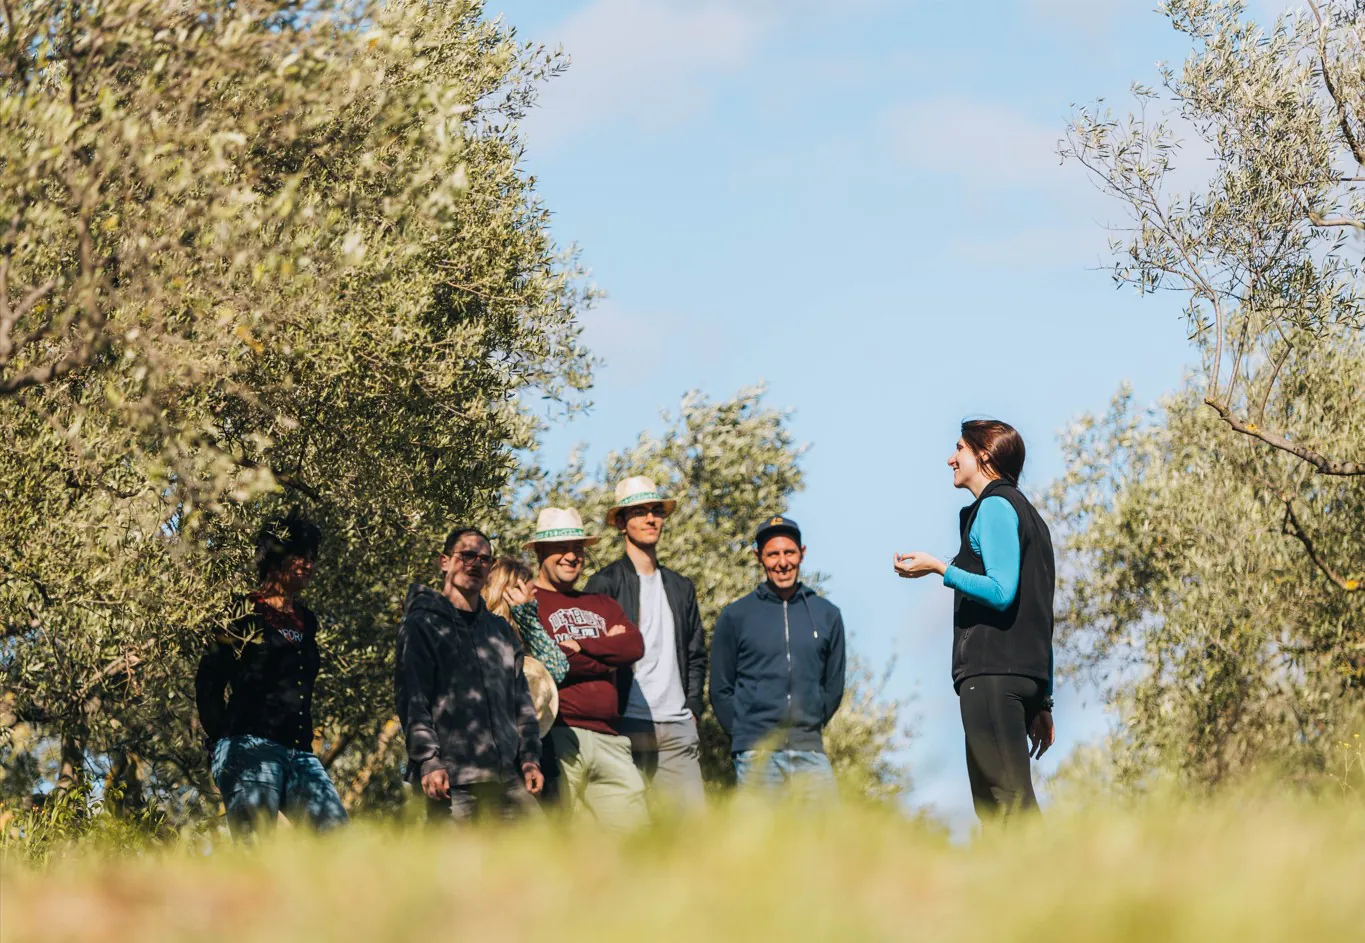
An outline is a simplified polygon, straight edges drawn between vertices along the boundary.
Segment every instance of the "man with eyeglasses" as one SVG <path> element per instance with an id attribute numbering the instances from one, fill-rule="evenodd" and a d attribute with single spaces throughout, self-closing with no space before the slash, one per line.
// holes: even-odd
<path id="1" fill-rule="evenodd" d="M 475 527 L 459 527 L 449 535 L 439 559 L 442 590 L 411 586 L 397 640 L 396 669 L 397 712 L 404 732 L 408 752 L 407 781 L 420 788 L 428 800 L 428 820 L 446 818 L 462 821 L 494 813 L 508 819 L 537 810 L 534 797 L 543 788 L 537 715 L 522 668 L 524 655 L 519 639 L 507 622 L 487 609 L 480 594 L 493 561 L 489 539 Z"/>
<path id="2" fill-rule="evenodd" d="M 622 532 L 625 554 L 590 578 L 585 590 L 611 596 L 639 627 L 644 639 L 644 656 L 618 676 L 625 710 L 618 728 L 630 738 L 634 760 L 648 784 L 652 801 L 681 809 L 698 807 L 704 800 L 697 721 L 703 710 L 703 691 L 706 675 L 706 646 L 694 584 L 689 579 L 659 563 L 657 549 L 666 518 L 676 509 L 676 501 L 662 494 L 652 479 L 640 475 L 623 480 L 616 486 L 616 502 L 606 515 L 606 523 Z"/>
<path id="3" fill-rule="evenodd" d="M 644 655 L 644 642 L 638 629 L 615 601 L 606 595 L 578 592 L 575 588 L 586 564 L 586 548 L 600 539 L 587 534 L 576 509 L 547 508 L 540 512 L 534 536 L 524 547 L 536 553 L 540 569 L 535 579 L 537 615 L 546 631 L 568 656 L 569 672 L 559 687 L 559 715 L 549 734 L 558 765 L 560 795 L 572 817 L 590 813 L 600 825 L 623 832 L 648 822 L 644 782 L 633 762 L 630 740 L 619 733 L 618 672 L 627 669 Z"/>

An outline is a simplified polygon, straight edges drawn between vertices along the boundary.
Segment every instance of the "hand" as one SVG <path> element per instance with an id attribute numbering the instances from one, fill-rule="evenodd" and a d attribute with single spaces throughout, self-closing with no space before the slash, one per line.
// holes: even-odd
<path id="1" fill-rule="evenodd" d="M 545 780 L 542 772 L 538 765 L 534 764 L 527 764 L 523 766 L 522 771 L 526 790 L 533 796 L 538 795 L 543 789 Z"/>
<path id="2" fill-rule="evenodd" d="M 1029 731 L 1030 747 L 1030 756 L 1039 760 L 1055 741 L 1055 728 L 1051 712 L 1042 710 L 1035 718 Z"/>
<path id="3" fill-rule="evenodd" d="M 581 646 L 578 641 L 570 637 L 566 637 L 558 641 L 559 646 L 565 651 L 569 653 L 577 653 L 581 652 Z"/>
<path id="4" fill-rule="evenodd" d="M 422 776 L 421 782 L 424 793 L 433 800 L 444 800 L 450 798 L 450 785 L 448 771 L 442 767 Z"/>
<path id="5" fill-rule="evenodd" d="M 914 552 L 907 554 L 895 554 L 893 565 L 896 573 L 903 578 L 919 578 L 934 573 L 941 575 L 946 572 L 947 565 L 931 555 L 923 552 Z"/>
<path id="6" fill-rule="evenodd" d="M 627 631 L 625 625 L 612 625 L 607 631 L 606 634 L 607 637 L 611 637 L 623 634 Z"/>
<path id="7" fill-rule="evenodd" d="M 505 595 L 510 605 L 516 607 L 535 600 L 536 593 L 534 584 L 529 584 L 524 580 L 519 580 L 515 585 L 508 588 Z"/>

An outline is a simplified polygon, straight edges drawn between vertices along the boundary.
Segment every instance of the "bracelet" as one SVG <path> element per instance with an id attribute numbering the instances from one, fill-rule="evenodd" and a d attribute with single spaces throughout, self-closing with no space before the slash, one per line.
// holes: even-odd
<path id="1" fill-rule="evenodd" d="M 1046 695 L 1042 700 L 1042 705 L 1041 710 L 1049 713 L 1053 712 L 1054 702 L 1052 695 Z"/>

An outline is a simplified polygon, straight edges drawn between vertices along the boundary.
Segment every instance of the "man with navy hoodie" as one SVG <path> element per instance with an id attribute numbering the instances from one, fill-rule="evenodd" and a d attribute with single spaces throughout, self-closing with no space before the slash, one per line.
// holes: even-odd
<path id="1" fill-rule="evenodd" d="M 845 683 L 845 644 L 841 611 L 800 581 L 800 567 L 806 553 L 797 524 L 786 516 L 768 518 L 756 531 L 755 552 L 767 578 L 755 591 L 726 607 L 715 625 L 711 653 L 710 698 L 717 720 L 730 736 L 736 772 L 741 784 L 782 785 L 800 777 L 815 786 L 833 787 L 833 773 L 823 748 L 822 731 L 840 705 Z"/>

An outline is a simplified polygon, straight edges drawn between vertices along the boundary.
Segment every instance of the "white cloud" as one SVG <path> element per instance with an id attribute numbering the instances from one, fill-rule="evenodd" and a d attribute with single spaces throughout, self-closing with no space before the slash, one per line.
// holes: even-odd
<path id="1" fill-rule="evenodd" d="M 1065 185 L 1068 181 L 1056 152 L 1065 123 L 1060 116 L 1054 127 L 1037 123 L 1008 108 L 962 98 L 946 97 L 899 104 L 886 109 L 880 117 L 880 130 L 894 157 L 909 166 L 923 172 L 974 178 L 984 187 L 1025 183 L 1042 186 Z"/>
<path id="2" fill-rule="evenodd" d="M 547 84 L 538 107 L 527 119 L 529 138 L 544 147 L 621 121 L 646 132 L 674 126 L 708 109 L 721 94 L 725 84 L 756 63 L 764 47 L 786 30 L 818 30 L 833 17 L 867 18 L 889 5 L 890 0 L 590 0 L 537 40 L 551 47 L 561 46 L 572 61 L 566 74 Z"/>
<path id="3" fill-rule="evenodd" d="M 745 66 L 763 36 L 761 15 L 726 2 L 683 3 L 676 0 L 595 0 L 563 20 L 548 43 L 562 45 L 572 61 L 566 74 L 547 84 L 539 106 L 529 119 L 531 139 L 543 145 L 620 120 L 645 128 L 662 128 L 703 109 L 712 101 L 724 79 Z"/>

